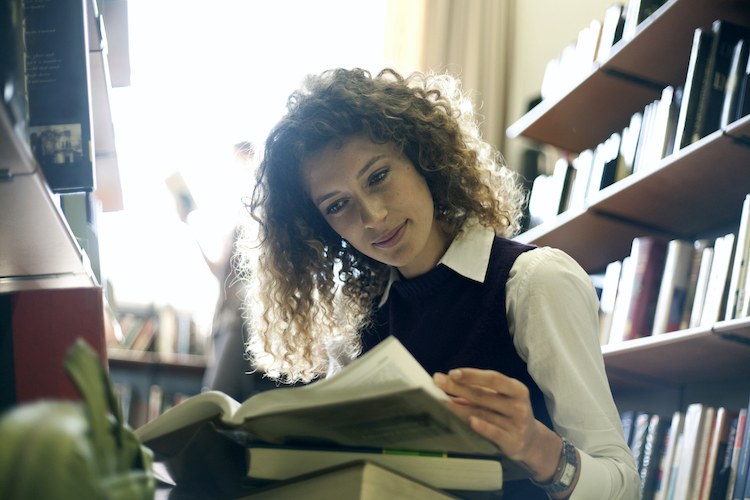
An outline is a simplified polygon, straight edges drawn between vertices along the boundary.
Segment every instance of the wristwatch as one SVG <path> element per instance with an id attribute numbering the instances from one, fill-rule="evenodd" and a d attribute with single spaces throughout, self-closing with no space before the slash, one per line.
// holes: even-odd
<path id="1" fill-rule="evenodd" d="M 533 484 L 547 493 L 557 493 L 565 491 L 571 486 L 575 477 L 577 470 L 577 463 L 575 447 L 564 437 L 561 436 L 563 444 L 562 454 L 565 460 L 564 464 L 558 468 L 555 474 L 556 475 L 562 470 L 559 478 L 555 482 L 549 483 L 540 483 L 530 479 Z"/>

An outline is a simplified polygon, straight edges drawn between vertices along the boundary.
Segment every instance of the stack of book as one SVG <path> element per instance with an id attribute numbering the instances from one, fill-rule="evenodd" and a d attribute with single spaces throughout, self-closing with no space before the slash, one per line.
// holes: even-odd
<path id="1" fill-rule="evenodd" d="M 340 475 L 345 465 L 364 462 L 370 465 L 346 473 L 361 478 L 363 471 L 384 469 L 397 470 L 405 478 L 434 490 L 443 490 L 457 496 L 485 494 L 490 498 L 502 490 L 503 481 L 528 477 L 529 471 L 523 466 L 504 457 L 496 445 L 472 430 L 467 423 L 444 404 L 449 398 L 433 384 L 432 379 L 396 338 L 390 337 L 333 377 L 305 386 L 259 393 L 241 404 L 223 393 L 212 390 L 187 399 L 137 430 L 138 437 L 155 452 L 156 460 L 163 463 L 177 485 L 211 489 L 222 488 L 247 493 L 296 484 L 304 478 L 319 482 L 322 472 L 332 468 L 331 474 Z"/>

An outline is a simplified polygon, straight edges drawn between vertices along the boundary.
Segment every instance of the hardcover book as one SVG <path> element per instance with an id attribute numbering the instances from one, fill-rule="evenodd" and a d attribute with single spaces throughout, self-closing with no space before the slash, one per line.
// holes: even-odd
<path id="1" fill-rule="evenodd" d="M 334 376 L 305 386 L 266 391 L 253 396 L 241 404 L 221 392 L 210 391 L 189 398 L 135 431 L 137 436 L 155 452 L 157 461 L 163 461 L 178 484 L 232 483 L 231 470 L 246 476 L 248 470 L 244 450 L 254 443 L 261 442 L 281 445 L 385 448 L 426 452 L 440 452 L 482 456 L 501 462 L 506 480 L 528 477 L 529 471 L 523 466 L 504 457 L 494 443 L 474 432 L 466 422 L 444 404 L 450 398 L 435 386 L 430 376 L 395 337 L 390 337 L 363 356 L 354 361 Z"/>
<path id="2" fill-rule="evenodd" d="M 25 2 L 26 75 L 29 109 L 29 124 L 30 144 L 34 157 L 39 164 L 50 187 L 55 192 L 69 192 L 92 191 L 95 187 L 90 83 L 89 72 L 89 53 L 87 29 L 87 9 L 90 5 L 89 0 L 58 0 L 45 2 Z"/>

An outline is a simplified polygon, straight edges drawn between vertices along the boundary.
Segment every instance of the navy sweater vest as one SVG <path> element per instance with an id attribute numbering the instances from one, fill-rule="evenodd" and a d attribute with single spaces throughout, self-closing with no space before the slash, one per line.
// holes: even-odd
<path id="1" fill-rule="evenodd" d="M 493 244 L 487 276 L 483 284 L 464 277 L 443 265 L 415 278 L 393 283 L 386 303 L 374 313 L 372 325 L 362 333 L 364 353 L 389 335 L 396 336 L 430 374 L 437 372 L 446 373 L 453 368 L 466 367 L 495 370 L 524 383 L 530 390 L 532 408 L 536 419 L 552 429 L 551 421 L 540 389 L 528 373 L 526 364 L 517 354 L 507 325 L 505 301 L 505 288 L 511 267 L 520 254 L 535 247 L 496 237 Z M 547 495 L 526 480 L 506 482 L 502 499 L 548 499 Z"/>

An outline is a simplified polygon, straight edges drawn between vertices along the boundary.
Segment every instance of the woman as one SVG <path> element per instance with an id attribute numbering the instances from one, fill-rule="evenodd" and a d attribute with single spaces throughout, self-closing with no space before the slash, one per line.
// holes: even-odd
<path id="1" fill-rule="evenodd" d="M 287 112 L 267 140 L 250 209 L 260 228 L 259 254 L 245 261 L 255 263 L 250 295 L 254 332 L 249 347 L 257 363 L 268 373 L 288 382 L 334 374 L 340 365 L 373 347 L 388 335 L 395 335 L 453 399 L 452 407 L 479 433 L 494 441 L 506 455 L 525 464 L 533 473 L 532 480 L 507 482 L 504 488 L 505 499 L 562 498 L 637 499 L 639 480 L 607 382 L 598 341 L 598 301 L 589 277 L 572 259 L 559 250 L 522 245 L 509 239 L 517 228 L 523 196 L 510 173 L 499 165 L 498 154 L 481 139 L 470 103 L 452 77 L 414 74 L 407 79 L 388 69 L 373 78 L 365 70 L 334 70 L 309 78 L 289 99 Z"/>

